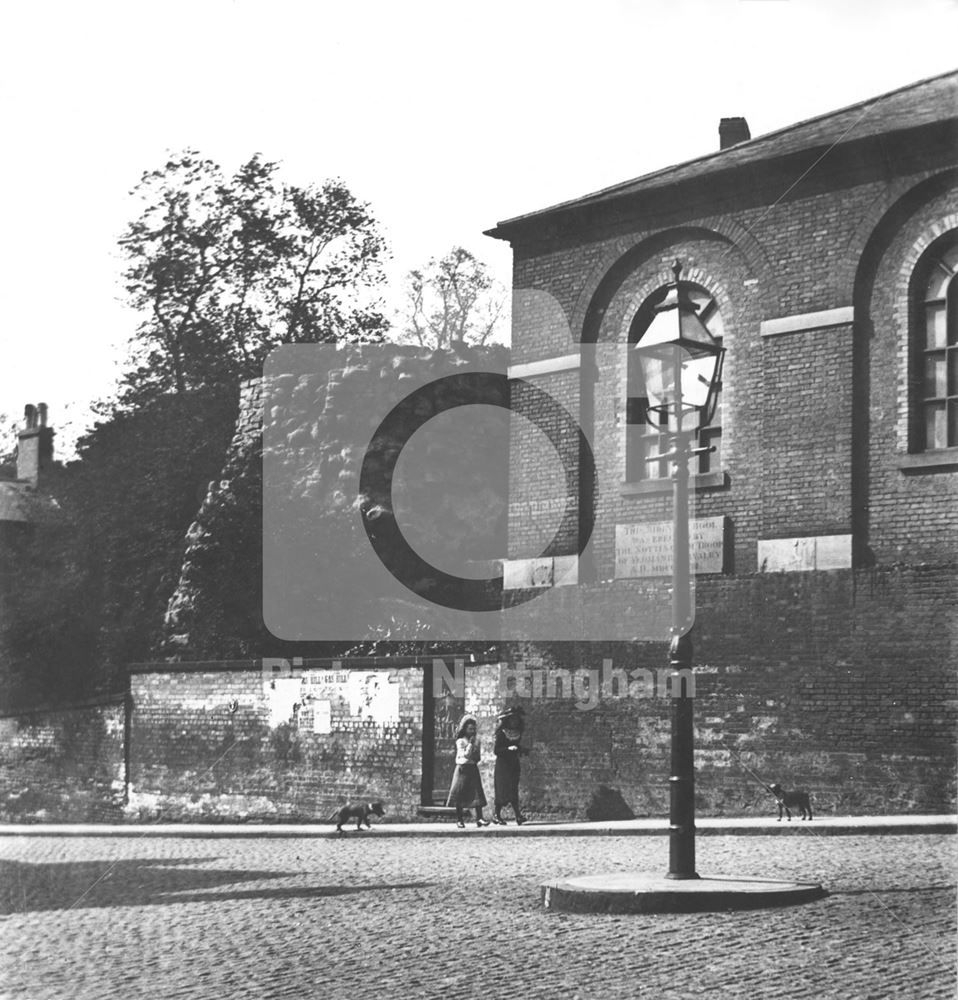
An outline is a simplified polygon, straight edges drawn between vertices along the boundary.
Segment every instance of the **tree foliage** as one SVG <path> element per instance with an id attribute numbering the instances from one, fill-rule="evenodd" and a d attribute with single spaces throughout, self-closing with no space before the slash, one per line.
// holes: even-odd
<path id="1" fill-rule="evenodd" d="M 367 205 L 357 201 L 340 180 L 302 187 L 280 181 L 276 164 L 254 156 L 229 178 L 216 163 L 189 149 L 169 160 L 162 168 L 144 174 L 134 193 L 144 205 L 119 242 L 127 265 L 123 277 L 130 303 L 143 317 L 133 343 L 132 367 L 124 379 L 121 401 L 133 405 L 166 392 L 180 392 L 257 376 L 267 353 L 277 344 L 380 340 L 386 328 L 377 297 L 385 245 Z"/>
<path id="2" fill-rule="evenodd" d="M 8 553 L 13 582 L 1 592 L 0 658 L 5 676 L 0 681 L 6 705 L 60 702 L 122 689 L 126 665 L 152 658 L 160 642 L 165 610 L 178 579 L 183 556 L 184 539 L 210 481 L 219 477 L 236 418 L 237 394 L 231 387 L 220 387 L 169 395 L 129 412 L 116 412 L 78 443 L 79 459 L 53 471 L 43 488 L 56 502 L 58 514 L 22 533 L 16 542 L 17 551 Z"/>
<path id="3" fill-rule="evenodd" d="M 504 312 L 505 292 L 489 274 L 485 265 L 464 248 L 456 246 L 441 258 L 432 258 L 423 269 L 410 271 L 406 280 L 406 296 L 402 315 L 401 328 L 404 339 L 429 348 L 446 349 L 459 345 L 482 346 L 496 339 L 501 330 Z"/>

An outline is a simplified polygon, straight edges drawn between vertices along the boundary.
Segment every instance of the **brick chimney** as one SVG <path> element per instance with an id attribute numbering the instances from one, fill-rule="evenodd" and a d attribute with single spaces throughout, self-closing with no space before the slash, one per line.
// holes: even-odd
<path id="1" fill-rule="evenodd" d="M 18 433 L 17 466 L 17 479 L 37 486 L 40 479 L 50 468 L 53 458 L 53 430 L 47 426 L 47 404 L 41 403 L 36 406 L 29 404 L 24 409 L 24 429 Z"/>
<path id="2" fill-rule="evenodd" d="M 720 151 L 750 139 L 750 131 L 746 119 L 742 117 L 735 117 L 731 118 L 722 118 L 719 125 L 720 145 Z"/>

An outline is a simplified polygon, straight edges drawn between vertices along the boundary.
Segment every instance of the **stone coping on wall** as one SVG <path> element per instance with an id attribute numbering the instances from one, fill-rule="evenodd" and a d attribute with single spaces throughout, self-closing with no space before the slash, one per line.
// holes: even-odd
<path id="1" fill-rule="evenodd" d="M 126 697 L 125 693 L 120 692 L 66 703 L 45 703 L 34 706 L 18 708 L 9 708 L 0 710 L 0 719 L 21 718 L 39 715 L 49 715 L 98 708 L 105 708 L 123 705 Z"/>
<path id="2" fill-rule="evenodd" d="M 230 672 L 261 672 L 286 665 L 292 670 L 355 669 L 383 669 L 431 666 L 437 659 L 444 662 L 461 660 L 467 667 L 500 662 L 501 657 L 498 653 L 470 654 L 437 652 L 433 654 L 413 656 L 350 656 L 346 655 L 329 657 L 271 657 L 252 659 L 180 661 L 156 661 L 133 663 L 128 667 L 130 674 Z"/>

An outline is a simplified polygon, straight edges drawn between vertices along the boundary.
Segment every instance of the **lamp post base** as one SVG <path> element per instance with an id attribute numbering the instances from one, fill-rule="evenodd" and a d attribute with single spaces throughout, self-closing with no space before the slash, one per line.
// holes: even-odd
<path id="1" fill-rule="evenodd" d="M 779 881 L 754 878 L 691 878 L 681 877 L 677 880 L 645 873 L 616 872 L 603 875 L 573 877 L 541 885 L 542 902 L 545 909 L 568 912 L 625 913 L 681 913 L 752 909 L 799 904 L 819 899 L 829 895 L 820 884 Z"/>

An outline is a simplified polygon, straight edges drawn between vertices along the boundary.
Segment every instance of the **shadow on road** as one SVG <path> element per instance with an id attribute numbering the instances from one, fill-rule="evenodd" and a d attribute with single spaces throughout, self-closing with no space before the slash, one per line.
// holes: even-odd
<path id="1" fill-rule="evenodd" d="M 280 886 L 206 891 L 237 884 L 297 877 L 303 879 L 303 872 L 279 872 L 244 870 L 220 870 L 195 867 L 216 858 L 194 859 L 140 859 L 115 862 L 32 863 L 0 860 L 0 915 L 78 908 L 94 908 L 263 899 L 323 898 L 355 893 L 371 893 L 425 887 L 431 883 L 421 882 L 382 884 Z"/>

